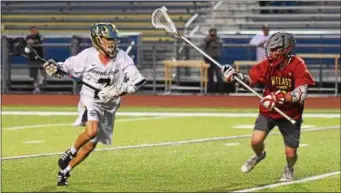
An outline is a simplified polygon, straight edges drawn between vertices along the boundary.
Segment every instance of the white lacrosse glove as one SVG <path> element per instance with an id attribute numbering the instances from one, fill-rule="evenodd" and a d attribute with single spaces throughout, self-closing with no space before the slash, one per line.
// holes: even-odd
<path id="1" fill-rule="evenodd" d="M 283 105 L 285 102 L 285 98 L 286 92 L 284 91 L 279 90 L 275 92 L 272 92 L 268 95 L 263 98 L 260 102 L 261 105 L 267 109 L 267 110 L 272 111 L 276 105 Z"/>
<path id="2" fill-rule="evenodd" d="M 61 78 L 63 75 L 60 70 L 60 65 L 56 63 L 53 59 L 50 59 L 46 61 L 43 65 L 43 66 L 45 70 L 48 75 L 54 77 Z"/>
<path id="3" fill-rule="evenodd" d="M 98 94 L 99 99 L 105 103 L 111 102 L 110 101 L 118 98 L 119 96 L 116 91 L 116 88 L 113 86 L 107 86 L 102 89 L 101 90 Z"/>
<path id="4" fill-rule="evenodd" d="M 225 65 L 224 67 L 223 65 L 222 72 L 227 82 L 228 83 L 232 83 L 236 84 L 236 81 L 234 77 L 236 77 L 240 79 L 240 80 L 244 80 L 244 75 L 241 73 L 236 72 L 235 69 L 228 65 Z"/>
<path id="5" fill-rule="evenodd" d="M 133 93 L 137 91 L 137 89 L 133 84 L 129 83 L 124 82 L 126 83 L 121 84 L 119 88 L 119 93 L 123 94 L 125 93 L 129 94 Z"/>
<path id="6" fill-rule="evenodd" d="M 125 94 L 128 94 L 136 92 L 137 88 L 133 85 L 128 83 L 123 83 L 119 85 L 115 85 L 104 87 L 98 94 L 99 99 L 105 103 L 109 102 L 120 97 L 121 96 Z"/>
<path id="7" fill-rule="evenodd" d="M 263 98 L 260 102 L 261 105 L 269 111 L 272 111 L 274 108 L 276 103 L 276 99 L 274 95 L 270 94 L 264 97 Z"/>

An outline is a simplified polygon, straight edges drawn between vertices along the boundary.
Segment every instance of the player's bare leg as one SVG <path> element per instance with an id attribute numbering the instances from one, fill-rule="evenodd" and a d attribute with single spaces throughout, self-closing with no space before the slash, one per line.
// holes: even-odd
<path id="1" fill-rule="evenodd" d="M 96 148 L 97 143 L 90 141 L 80 149 L 77 154 L 75 158 L 71 160 L 68 166 L 71 169 L 75 168 L 75 167 L 85 159 L 86 159 L 89 154 Z"/>
<path id="2" fill-rule="evenodd" d="M 63 170 L 64 169 L 68 166 L 69 162 L 75 157 L 79 149 L 87 143 L 87 142 L 95 137 L 96 137 L 98 130 L 98 123 L 99 122 L 90 120 L 91 121 L 87 121 L 85 131 L 80 134 L 76 140 L 74 145 L 69 149 L 64 152 L 60 158 L 58 162 L 59 167 Z"/>
<path id="3" fill-rule="evenodd" d="M 286 146 L 285 149 L 286 158 L 287 162 L 287 165 L 284 169 L 283 174 L 280 180 L 281 182 L 292 181 L 294 178 L 294 166 L 298 158 L 297 149 Z"/>
<path id="4" fill-rule="evenodd" d="M 85 159 L 86 159 L 91 152 L 96 148 L 97 143 L 90 141 L 80 149 L 77 154 L 75 158 L 71 160 L 68 166 L 64 169 L 59 171 L 58 174 L 58 180 L 57 185 L 60 186 L 64 186 L 68 185 L 68 181 L 67 181 L 70 176 L 70 171 L 73 169 Z"/>
<path id="5" fill-rule="evenodd" d="M 258 130 L 254 130 L 252 135 L 251 144 L 253 150 L 255 154 L 249 158 L 241 168 L 241 171 L 245 173 L 247 173 L 251 171 L 259 162 L 265 158 L 266 154 L 267 153 L 263 150 L 265 149 L 264 141 L 267 135 L 267 133 L 263 131 Z"/>
<path id="6" fill-rule="evenodd" d="M 86 130 L 78 136 L 78 137 L 75 142 L 74 147 L 77 151 L 78 150 L 90 140 L 94 138 L 97 134 L 98 130 L 98 123 L 97 121 L 93 121 L 89 120 L 86 124 Z"/>
<path id="7" fill-rule="evenodd" d="M 287 147 L 286 145 L 285 150 L 286 158 L 287 162 L 287 166 L 290 167 L 294 167 L 295 164 L 298 158 L 297 149 L 295 148 Z"/>
<path id="8" fill-rule="evenodd" d="M 254 152 L 257 156 L 262 156 L 263 153 L 265 148 L 264 140 L 266 139 L 267 135 L 267 133 L 263 131 L 258 130 L 254 130 L 252 135 L 251 144 L 252 148 Z"/>

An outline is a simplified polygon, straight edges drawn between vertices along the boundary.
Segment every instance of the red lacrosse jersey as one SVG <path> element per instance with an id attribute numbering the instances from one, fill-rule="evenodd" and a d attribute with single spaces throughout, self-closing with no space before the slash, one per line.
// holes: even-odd
<path id="1" fill-rule="evenodd" d="M 275 92 L 278 90 L 289 92 L 293 90 L 298 86 L 307 84 L 308 86 L 316 84 L 306 66 L 305 62 L 300 58 L 296 56 L 292 56 L 288 64 L 281 70 L 280 65 L 272 68 L 267 60 L 262 61 L 256 65 L 249 71 L 249 75 L 252 81 L 252 86 L 257 84 L 261 84 L 265 86 L 263 93 L 263 96 L 269 95 L 271 92 Z M 280 109 L 290 117 L 296 120 L 301 119 L 304 107 L 304 103 L 286 103 L 281 106 L 276 106 Z M 273 119 L 280 119 L 285 118 L 274 110 L 273 111 L 269 111 L 261 105 L 259 105 L 260 114 Z"/>

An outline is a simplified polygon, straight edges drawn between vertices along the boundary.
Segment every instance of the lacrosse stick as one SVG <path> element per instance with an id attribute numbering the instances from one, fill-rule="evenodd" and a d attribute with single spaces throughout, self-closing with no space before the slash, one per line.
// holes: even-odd
<path id="1" fill-rule="evenodd" d="M 33 59 L 41 62 L 45 64 L 46 60 L 40 57 L 37 53 L 33 48 L 26 44 L 26 41 L 22 38 L 16 38 L 11 42 L 10 49 L 10 54 L 14 56 L 23 56 L 29 59 Z M 81 79 L 73 76 L 64 71 L 61 70 L 61 73 L 80 83 L 85 85 L 94 90 L 99 92 L 101 90 L 85 82 Z"/>
<path id="2" fill-rule="evenodd" d="M 129 46 L 128 47 L 126 51 L 126 53 L 129 53 L 134 45 L 135 43 L 135 41 L 131 41 Z"/>
<path id="3" fill-rule="evenodd" d="M 154 10 L 151 18 L 152 24 L 155 28 L 164 30 L 169 33 L 176 35 L 182 39 L 198 51 L 203 55 L 210 60 L 216 65 L 222 69 L 222 65 L 215 60 L 195 45 L 180 33 L 177 31 L 176 27 L 173 22 L 170 18 L 167 13 L 167 8 L 164 6 L 162 7 Z M 234 77 L 235 80 L 242 85 L 247 89 L 253 93 L 258 97 L 262 100 L 264 98 L 260 95 L 249 86 L 237 77 Z M 296 122 L 296 121 L 291 118 L 276 107 L 274 109 L 293 124 L 297 123 Z"/>

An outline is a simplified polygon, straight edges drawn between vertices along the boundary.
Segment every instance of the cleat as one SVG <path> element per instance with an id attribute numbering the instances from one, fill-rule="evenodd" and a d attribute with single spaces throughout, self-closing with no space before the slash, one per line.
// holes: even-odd
<path id="1" fill-rule="evenodd" d="M 61 156 L 58 161 L 58 164 L 61 170 L 65 169 L 73 158 L 77 155 L 73 154 L 72 154 L 70 149 L 69 149 L 65 151 Z"/>
<path id="2" fill-rule="evenodd" d="M 69 172 L 66 174 L 65 174 L 60 171 L 58 172 L 57 185 L 58 186 L 67 186 L 68 184 L 68 179 L 70 176 Z"/>
<path id="3" fill-rule="evenodd" d="M 279 181 L 282 182 L 286 182 L 293 181 L 294 179 L 294 168 L 289 168 L 287 165 L 284 169 L 283 174 Z"/>
<path id="4" fill-rule="evenodd" d="M 251 156 L 245 163 L 241 168 L 241 172 L 246 173 L 250 172 L 258 163 L 266 157 L 266 152 L 264 151 L 262 155 L 263 156 L 258 157 L 255 155 Z"/>

